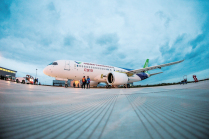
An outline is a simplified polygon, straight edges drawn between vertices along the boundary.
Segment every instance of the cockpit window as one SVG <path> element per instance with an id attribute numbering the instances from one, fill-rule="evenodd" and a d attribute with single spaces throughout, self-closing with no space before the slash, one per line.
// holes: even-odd
<path id="1" fill-rule="evenodd" d="M 57 62 L 53 62 L 48 65 L 58 65 L 58 63 Z"/>

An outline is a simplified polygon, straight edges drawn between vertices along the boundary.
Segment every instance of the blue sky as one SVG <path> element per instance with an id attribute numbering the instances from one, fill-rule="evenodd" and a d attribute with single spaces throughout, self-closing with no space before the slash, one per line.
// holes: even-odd
<path id="1" fill-rule="evenodd" d="M 150 59 L 150 66 L 167 63 L 180 60 L 185 59 L 183 63 L 157 70 L 149 71 L 151 73 L 163 71 L 163 74 L 157 75 L 136 84 L 151 84 L 165 82 L 174 82 L 182 80 L 183 75 L 188 75 L 188 79 L 192 81 L 192 75 L 196 74 L 199 79 L 209 77 L 209 0 L 203 0 L 199 1 L 193 0 L 171 0 L 167 1 L 161 0 L 148 1 L 138 0 L 123 1 L 108 0 L 104 1 L 84 0 L 75 1 L 65 0 L 36 0 L 24 1 L 0 0 L 0 66 L 12 69 L 18 71 L 16 76 L 23 76 L 27 74 L 35 75 L 37 68 L 38 72 L 39 81 L 47 84 L 51 84 L 53 79 L 43 74 L 43 68 L 53 61 L 63 59 L 91 62 L 133 69 L 137 69 L 143 67 L 146 59 Z"/>

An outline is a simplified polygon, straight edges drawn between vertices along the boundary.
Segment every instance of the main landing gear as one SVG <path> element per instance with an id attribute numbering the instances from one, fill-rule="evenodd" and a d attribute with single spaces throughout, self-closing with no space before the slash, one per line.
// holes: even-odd
<path id="1" fill-rule="evenodd" d="M 124 86 L 122 87 L 126 88 L 130 88 L 130 84 L 124 84 Z M 106 85 L 106 88 L 112 88 L 112 86 L 110 85 Z"/>
<path id="2" fill-rule="evenodd" d="M 106 85 L 106 88 L 111 88 L 111 85 Z"/>
<path id="3" fill-rule="evenodd" d="M 127 88 L 130 88 L 130 84 L 127 84 Z"/>
<path id="4" fill-rule="evenodd" d="M 130 88 L 130 84 L 126 84 L 128 85 L 124 84 L 124 88 Z"/>

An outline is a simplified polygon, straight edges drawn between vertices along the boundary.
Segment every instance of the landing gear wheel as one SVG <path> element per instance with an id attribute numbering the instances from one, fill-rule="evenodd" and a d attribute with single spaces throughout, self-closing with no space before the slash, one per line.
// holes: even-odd
<path id="1" fill-rule="evenodd" d="M 65 88 L 68 88 L 68 86 L 69 85 L 65 84 Z"/>
<path id="2" fill-rule="evenodd" d="M 127 88 L 130 88 L 130 84 L 127 84 Z"/>
<path id="3" fill-rule="evenodd" d="M 111 88 L 111 85 L 106 85 L 106 88 Z"/>

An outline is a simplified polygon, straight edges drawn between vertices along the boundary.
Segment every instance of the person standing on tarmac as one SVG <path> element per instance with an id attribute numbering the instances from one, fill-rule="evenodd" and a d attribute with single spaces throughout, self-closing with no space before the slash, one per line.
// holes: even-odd
<path id="1" fill-rule="evenodd" d="M 35 77 L 33 84 L 35 85 L 36 83 L 36 79 Z"/>
<path id="2" fill-rule="evenodd" d="M 83 76 L 82 81 L 82 88 L 86 89 L 85 88 L 86 80 L 85 76 Z"/>
<path id="3" fill-rule="evenodd" d="M 88 75 L 87 77 L 87 90 L 89 88 L 90 90 L 90 79 Z"/>

